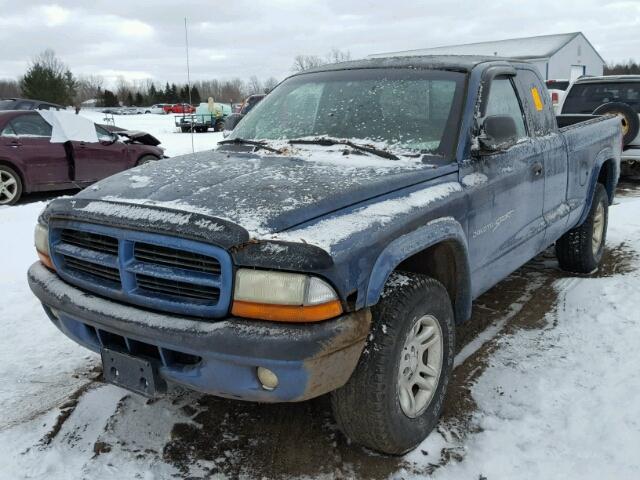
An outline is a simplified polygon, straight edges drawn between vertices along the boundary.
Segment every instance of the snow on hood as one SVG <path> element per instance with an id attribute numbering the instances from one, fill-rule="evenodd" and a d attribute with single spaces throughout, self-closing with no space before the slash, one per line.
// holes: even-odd
<path id="1" fill-rule="evenodd" d="M 43 118 L 48 123 L 52 126 L 52 130 L 51 143 L 64 143 L 68 141 L 80 141 L 98 143 L 98 138 L 94 122 L 83 116 L 66 111 L 46 110 L 38 110 L 38 112 Z"/>
<path id="2" fill-rule="evenodd" d="M 254 239 L 284 230 L 359 202 L 437 177 L 450 171 L 450 166 L 437 168 L 414 159 L 410 162 L 385 160 L 377 162 L 366 156 L 324 152 L 321 161 L 312 161 L 308 158 L 259 155 L 235 152 L 214 151 L 198 153 L 150 163 L 106 179 L 78 194 L 77 198 L 119 204 L 151 207 L 155 206 L 183 213 L 195 213 L 232 222 L 246 229 Z"/>
<path id="3" fill-rule="evenodd" d="M 425 208 L 436 201 L 441 200 L 456 192 L 460 192 L 462 188 L 459 182 L 448 182 L 427 187 L 423 189 L 398 198 L 388 199 L 355 209 L 354 211 L 324 219 L 312 225 L 305 227 L 272 235 L 271 239 L 295 242 L 303 241 L 318 246 L 331 253 L 336 245 L 359 232 L 365 232 L 373 225 L 384 226 L 399 216 L 418 208 Z"/>

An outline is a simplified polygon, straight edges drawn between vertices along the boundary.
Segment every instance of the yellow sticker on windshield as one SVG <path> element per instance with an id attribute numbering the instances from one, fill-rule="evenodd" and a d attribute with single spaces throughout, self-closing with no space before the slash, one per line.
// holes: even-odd
<path id="1" fill-rule="evenodd" d="M 537 88 L 532 86 L 531 91 L 531 92 L 535 107 L 537 111 L 542 111 L 543 109 L 543 103 Z"/>

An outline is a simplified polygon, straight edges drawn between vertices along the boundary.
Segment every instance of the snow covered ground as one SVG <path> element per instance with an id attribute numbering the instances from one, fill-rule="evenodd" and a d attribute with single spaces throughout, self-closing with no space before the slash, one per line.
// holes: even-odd
<path id="1" fill-rule="evenodd" d="M 610 209 L 607 268 L 592 277 L 570 277 L 558 271 L 552 258 L 544 255 L 475 303 L 477 312 L 494 310 L 491 322 L 458 354 L 456 376 L 472 378 L 458 383 L 473 407 L 463 415 L 454 394 L 447 401 L 452 412 L 419 448 L 402 459 L 383 458 L 347 444 L 337 431 L 321 400 L 300 405 L 264 406 L 219 400 L 184 392 L 152 403 L 99 381 L 99 359 L 66 338 L 52 326 L 27 286 L 25 271 L 36 258 L 32 243 L 33 227 L 45 201 L 0 208 L 0 325 L 0 479 L 122 479 L 209 478 L 212 472 L 231 478 L 311 477 L 423 478 L 428 472 L 438 479 L 640 479 L 640 315 L 638 305 L 640 282 L 640 196 L 624 196 Z M 169 116 L 144 116 L 116 117 L 118 126 L 146 130 L 160 138 L 171 156 L 191 151 L 190 134 L 175 133 Z M 221 135 L 212 133 L 195 135 L 197 150 L 213 148 Z M 512 289 L 516 299 L 497 308 L 486 300 L 505 296 Z"/>

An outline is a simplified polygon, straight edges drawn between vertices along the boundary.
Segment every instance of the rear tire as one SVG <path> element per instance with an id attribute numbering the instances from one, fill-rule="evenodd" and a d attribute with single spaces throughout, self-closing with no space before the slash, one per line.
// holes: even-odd
<path id="1" fill-rule="evenodd" d="M 16 171 L 9 167 L 4 165 L 0 165 L 0 205 L 13 205 L 18 202 L 22 195 L 23 191 L 23 185 L 20 176 Z"/>
<path id="2" fill-rule="evenodd" d="M 400 272 L 392 274 L 388 281 L 382 299 L 372 310 L 373 321 L 370 339 L 350 380 L 343 387 L 331 393 L 334 417 L 343 433 L 354 442 L 382 453 L 398 455 L 415 448 L 435 427 L 442 411 L 444 398 L 451 374 L 454 356 L 455 332 L 453 311 L 450 299 L 444 286 L 436 280 L 422 275 Z"/>
<path id="3" fill-rule="evenodd" d="M 621 117 L 623 129 L 623 145 L 627 145 L 636 138 L 640 130 L 640 118 L 634 109 L 628 104 L 620 102 L 609 102 L 598 107 L 593 113 L 595 115 L 613 114 Z"/>
<path id="4" fill-rule="evenodd" d="M 555 249 L 557 258 L 562 269 L 569 272 L 587 274 L 597 269 L 602 259 L 605 244 L 608 221 L 608 209 L 609 199 L 605 188 L 601 183 L 597 183 L 594 193 L 591 207 L 588 216 L 582 224 L 566 233 L 556 242 Z"/>

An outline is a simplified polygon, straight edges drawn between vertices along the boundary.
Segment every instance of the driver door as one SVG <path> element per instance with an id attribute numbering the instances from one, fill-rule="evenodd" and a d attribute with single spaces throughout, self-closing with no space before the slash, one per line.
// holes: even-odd
<path id="1" fill-rule="evenodd" d="M 519 97 L 511 76 L 499 76 L 492 80 L 489 94 L 486 100 L 485 117 L 496 115 L 509 115 L 515 120 L 517 132 L 517 143 L 507 148 L 493 152 L 482 152 L 461 167 L 460 181 L 468 194 L 469 203 L 468 230 L 470 261 L 474 279 L 473 292 L 476 297 L 540 252 L 544 240 L 545 224 L 543 217 L 544 181 L 542 157 L 529 133 Z"/>
<path id="2" fill-rule="evenodd" d="M 130 167 L 127 148 L 125 144 L 119 141 L 114 141 L 115 137 L 104 129 L 102 127 L 96 126 L 99 142 L 92 142 L 72 141 L 76 181 L 83 183 L 92 183 L 122 171 Z"/>

